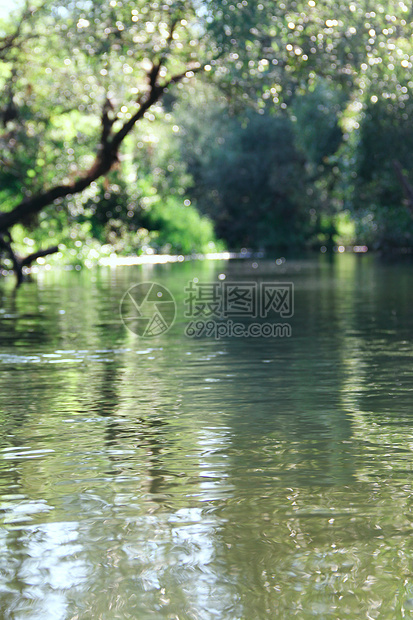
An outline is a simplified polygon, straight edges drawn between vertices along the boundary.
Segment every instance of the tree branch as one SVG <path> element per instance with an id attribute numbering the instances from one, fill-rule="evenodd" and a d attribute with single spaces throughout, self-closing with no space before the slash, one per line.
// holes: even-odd
<path id="1" fill-rule="evenodd" d="M 103 150 L 108 142 L 112 129 L 115 119 L 113 116 L 112 119 L 109 115 L 110 112 L 113 112 L 114 108 L 112 103 L 107 96 L 105 102 L 102 108 L 101 123 L 101 134 L 100 145 Z"/>
<path id="2" fill-rule="evenodd" d="M 44 250 L 40 250 L 29 255 L 22 259 L 19 258 L 15 253 L 11 245 L 12 241 L 11 237 L 9 234 L 5 235 L 0 235 L 0 248 L 3 248 L 9 256 L 12 262 L 14 274 L 16 274 L 18 286 L 23 282 L 23 268 L 28 267 L 36 260 L 39 258 L 58 252 L 59 250 L 58 246 L 53 246 Z M 5 239 L 7 235 L 8 239 Z"/>
<path id="3" fill-rule="evenodd" d="M 38 9 L 34 9 L 30 7 L 30 0 L 26 0 L 24 9 L 22 13 L 19 21 L 13 34 L 0 38 L 0 60 L 4 59 L 8 51 L 14 47 L 16 47 L 21 44 L 18 41 L 23 25 L 27 18 L 33 15 L 34 11 L 43 8 L 44 4 Z"/>
<path id="4" fill-rule="evenodd" d="M 122 143 L 138 121 L 142 118 L 147 110 L 160 99 L 163 94 L 170 86 L 179 82 L 190 72 L 195 73 L 201 70 L 202 66 L 188 68 L 185 72 L 175 75 L 162 85 L 156 84 L 150 76 L 154 68 L 147 74 L 150 84 L 149 89 L 145 95 L 141 97 L 137 112 L 111 137 L 113 121 L 109 117 L 108 100 L 106 100 L 102 110 L 101 121 L 102 125 L 100 142 L 94 164 L 85 173 L 72 183 L 58 185 L 44 192 L 26 198 L 11 211 L 6 213 L 0 213 L 0 231 L 6 231 L 15 224 L 30 215 L 36 214 L 55 200 L 79 193 L 89 186 L 98 178 L 108 173 L 112 167 L 118 160 L 118 152 Z M 156 77 L 158 76 L 160 67 L 156 63 Z"/>
<path id="5" fill-rule="evenodd" d="M 3 248 L 7 253 L 9 255 L 13 265 L 13 269 L 16 275 L 17 279 L 17 285 L 21 284 L 23 277 L 22 267 L 20 262 L 15 253 L 11 245 L 11 238 L 9 235 L 9 241 L 7 241 L 4 235 L 0 235 L 0 248 Z"/>
<path id="6" fill-rule="evenodd" d="M 33 262 L 39 258 L 44 257 L 50 255 L 59 251 L 59 246 L 52 246 L 47 249 L 38 251 L 31 254 L 22 259 L 20 263 L 22 268 L 30 266 Z"/>

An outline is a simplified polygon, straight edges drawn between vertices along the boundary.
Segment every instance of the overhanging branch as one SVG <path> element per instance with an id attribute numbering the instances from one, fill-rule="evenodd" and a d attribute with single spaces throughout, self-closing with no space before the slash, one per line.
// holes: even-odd
<path id="1" fill-rule="evenodd" d="M 47 249 L 38 251 L 31 254 L 27 256 L 21 260 L 21 268 L 28 267 L 35 261 L 39 258 L 47 256 L 59 252 L 59 246 L 52 246 Z"/>
<path id="2" fill-rule="evenodd" d="M 17 284 L 20 285 L 23 280 L 23 269 L 30 266 L 34 261 L 41 257 L 44 257 L 59 251 L 58 246 L 53 246 L 47 249 L 38 251 L 30 254 L 21 260 L 14 251 L 12 247 L 12 240 L 9 234 L 3 235 L 0 234 L 0 250 L 3 249 L 8 255 L 12 263 L 14 272 L 17 278 Z"/>
<path id="3" fill-rule="evenodd" d="M 0 235 L 0 248 L 5 250 L 12 262 L 13 269 L 17 277 L 18 283 L 19 285 L 23 279 L 22 268 L 20 261 L 14 251 L 11 245 L 11 239 L 9 235 L 7 240 L 5 235 Z"/>
<path id="4" fill-rule="evenodd" d="M 38 213 L 45 207 L 59 199 L 82 192 L 86 188 L 93 182 L 110 171 L 112 167 L 118 160 L 118 152 L 122 143 L 138 121 L 143 117 L 147 110 L 162 97 L 163 93 L 172 85 L 177 83 L 188 76 L 189 71 L 193 74 L 201 70 L 201 66 L 189 68 L 183 73 L 175 75 L 163 84 L 153 83 L 153 77 L 154 73 L 158 78 L 160 66 L 154 65 L 157 70 L 152 69 L 148 74 L 149 88 L 147 92 L 140 100 L 138 109 L 134 115 L 122 125 L 120 129 L 112 135 L 112 127 L 114 120 L 109 117 L 111 103 L 106 100 L 102 110 L 101 124 L 102 128 L 100 142 L 94 163 L 89 170 L 72 183 L 58 185 L 46 191 L 24 199 L 12 211 L 5 213 L 0 213 L 0 231 L 6 231 L 21 220 L 31 215 Z"/>

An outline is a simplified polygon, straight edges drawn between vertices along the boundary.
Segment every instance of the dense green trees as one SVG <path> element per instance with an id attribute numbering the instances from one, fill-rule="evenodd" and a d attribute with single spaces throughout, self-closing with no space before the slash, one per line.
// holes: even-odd
<path id="1" fill-rule="evenodd" d="M 294 133 L 291 120 L 285 115 L 276 116 L 262 115 L 250 112 L 243 123 L 238 118 L 220 119 L 218 141 L 211 134 L 206 147 L 198 155 L 195 143 L 187 142 L 185 155 L 188 159 L 188 169 L 192 173 L 195 182 L 190 194 L 203 213 L 207 214 L 215 221 L 217 234 L 233 248 L 243 247 L 256 249 L 285 251 L 291 243 L 301 248 L 309 233 L 309 223 L 308 212 L 311 207 L 311 185 L 306 177 L 305 160 L 295 146 Z M 190 154 L 188 146 L 193 148 Z"/>
<path id="2" fill-rule="evenodd" d="M 47 241 L 77 248 L 86 243 L 92 251 L 109 244 L 118 251 L 138 251 L 142 248 L 187 252 L 215 247 L 210 219 L 230 247 L 246 246 L 273 250 L 321 243 L 333 233 L 338 213 L 349 209 L 357 222 L 357 238 L 379 246 L 409 244 L 412 233 L 410 210 L 402 203 L 409 190 L 410 157 L 410 73 L 412 64 L 411 15 L 407 5 L 391 0 L 369 7 L 358 1 L 333 6 L 314 0 L 304 2 L 185 0 L 146 1 L 114 0 L 63 3 L 47 0 L 36 8 L 28 6 L 1 24 L 0 45 L 1 130 L 0 135 L 0 243 L 19 271 L 17 252 L 25 242 L 32 252 L 24 264 L 29 264 L 38 250 L 47 251 Z"/>
<path id="3" fill-rule="evenodd" d="M 346 103 L 346 97 L 341 89 L 332 89 L 325 80 L 318 80 L 310 90 L 296 94 L 287 109 L 275 109 L 272 103 L 256 109 L 249 108 L 243 112 L 231 110 L 225 100 L 220 102 L 218 93 L 198 89 L 196 97 L 175 106 L 175 116 L 182 129 L 180 136 L 181 157 L 187 164 L 187 169 L 193 179 L 189 194 L 200 211 L 213 219 L 218 234 L 232 249 L 245 247 L 272 252 L 296 251 L 315 244 L 324 237 L 331 220 L 334 201 L 327 191 L 331 181 L 332 173 L 328 158 L 334 155 L 342 142 L 342 132 L 339 125 L 339 116 Z"/>

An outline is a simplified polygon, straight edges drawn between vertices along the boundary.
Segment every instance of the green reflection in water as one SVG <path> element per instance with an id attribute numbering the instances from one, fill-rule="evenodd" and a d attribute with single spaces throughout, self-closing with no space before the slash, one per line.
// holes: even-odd
<path id="1" fill-rule="evenodd" d="M 272 262 L 189 263 L 72 273 L 46 273 L 14 294 L 5 283 L 0 318 L 0 611 L 3 618 L 134 618 L 185 619 L 394 618 L 412 617 L 413 428 L 412 409 L 412 268 L 408 265 L 383 265 L 371 257 L 343 256 L 276 265 Z M 184 336 L 183 290 L 189 279 L 215 280 L 220 272 L 230 279 L 279 279 L 295 281 L 295 310 L 291 339 L 190 339 Z M 118 316 L 119 301 L 130 284 L 152 279 L 168 287 L 177 298 L 179 317 L 171 331 L 158 338 L 142 341 L 125 330 Z"/>

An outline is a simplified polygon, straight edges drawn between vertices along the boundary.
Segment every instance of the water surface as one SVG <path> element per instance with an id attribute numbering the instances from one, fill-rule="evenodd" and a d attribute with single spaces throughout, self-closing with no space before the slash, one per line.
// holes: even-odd
<path id="1" fill-rule="evenodd" d="M 199 262 L 75 272 L 44 272 L 14 293 L 10 281 L 0 285 L 0 617 L 7 619 L 72 620 L 100 619 L 211 620 L 406 618 L 413 617 L 413 419 L 412 402 L 413 265 L 387 265 L 370 256 L 347 255 L 278 264 L 272 261 Z M 191 278 L 216 282 L 220 273 L 232 280 L 282 280 L 295 282 L 295 306 L 291 338 L 189 338 L 184 335 L 184 287 Z M 127 331 L 119 318 L 119 302 L 127 287 L 147 279 L 167 286 L 177 299 L 178 317 L 169 333 L 144 341 Z"/>

